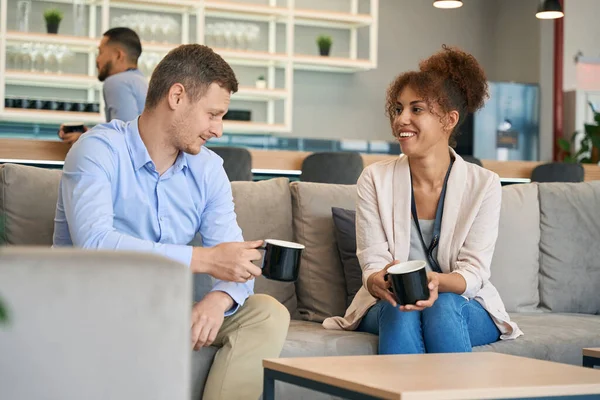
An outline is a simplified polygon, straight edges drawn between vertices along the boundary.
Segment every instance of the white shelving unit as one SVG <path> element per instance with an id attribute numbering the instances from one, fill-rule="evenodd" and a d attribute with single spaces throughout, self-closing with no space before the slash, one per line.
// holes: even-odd
<path id="1" fill-rule="evenodd" d="M 88 36 L 51 35 L 40 33 L 26 33 L 7 30 L 7 14 L 8 0 L 0 0 L 0 54 L 5 61 L 7 45 L 29 42 L 65 45 L 74 52 L 87 54 L 87 74 L 74 74 L 40 73 L 6 69 L 6 62 L 0 62 L 0 98 L 4 99 L 6 85 L 14 85 L 87 90 L 88 101 L 93 101 L 101 96 L 101 83 L 97 81 L 95 59 L 97 46 L 99 42 L 98 31 L 103 32 L 110 28 L 110 15 L 112 9 L 138 10 L 144 12 L 165 12 L 181 15 L 181 44 L 190 43 L 191 33 L 195 33 L 199 43 L 204 43 L 206 18 L 231 19 L 266 23 L 268 27 L 267 51 L 257 51 L 213 48 L 233 66 L 266 68 L 267 88 L 242 87 L 231 99 L 267 103 L 266 122 L 249 122 L 225 121 L 224 131 L 228 133 L 291 133 L 294 78 L 294 70 L 302 70 L 341 73 L 350 73 L 371 70 L 377 67 L 378 18 L 379 0 L 368 0 L 370 13 L 366 14 L 359 13 L 359 0 L 348 0 L 348 12 L 321 11 L 297 8 L 294 0 L 286 0 L 286 7 L 278 6 L 276 0 L 268 0 L 268 4 L 254 4 L 212 0 L 129 0 L 88 0 L 89 17 Z M 311 56 L 295 53 L 295 27 L 316 27 L 349 30 L 349 58 Z M 104 122 L 103 101 L 100 97 L 100 113 L 45 111 L 4 108 L 4 102 L 0 103 L 0 120 L 48 123 L 71 121 L 90 123 Z M 369 59 L 358 59 L 358 29 L 369 28 Z M 144 52 L 166 53 L 178 44 L 143 43 Z M 285 28 L 285 52 L 277 52 L 278 27 L 282 24 Z M 276 123 L 275 106 L 276 101 L 283 101 L 283 124 Z M 283 69 L 283 88 L 275 87 L 277 69 Z M 191 18 L 195 19 L 195 32 L 190 32 Z M 54 3 L 72 3 L 72 0 L 50 0 Z"/>

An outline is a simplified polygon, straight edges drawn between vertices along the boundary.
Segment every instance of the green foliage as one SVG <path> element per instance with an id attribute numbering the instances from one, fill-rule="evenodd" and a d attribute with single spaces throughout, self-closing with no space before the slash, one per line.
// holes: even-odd
<path id="1" fill-rule="evenodd" d="M 579 132 L 574 132 L 569 140 L 562 138 L 558 139 L 557 144 L 564 156 L 563 161 L 569 163 L 592 163 L 591 154 L 592 149 L 595 148 L 600 149 L 600 113 L 595 110 L 592 103 L 589 104 L 594 114 L 594 120 L 595 124 L 585 124 L 583 135 L 580 135 Z M 579 142 L 579 150 L 574 154 L 571 152 L 577 139 Z"/>
<path id="2" fill-rule="evenodd" d="M 325 35 L 321 35 L 317 37 L 316 42 L 320 49 L 329 50 L 331 47 L 333 41 L 332 40 L 331 36 Z"/>
<path id="3" fill-rule="evenodd" d="M 63 14 L 59 9 L 53 8 L 52 9 L 48 9 L 44 11 L 44 17 L 46 21 L 47 24 L 59 24 L 63 18 Z"/>
<path id="4" fill-rule="evenodd" d="M 6 307 L 3 303 L 1 297 L 0 299 L 0 326 L 4 324 L 7 324 L 9 320 L 9 317 L 8 312 Z"/>

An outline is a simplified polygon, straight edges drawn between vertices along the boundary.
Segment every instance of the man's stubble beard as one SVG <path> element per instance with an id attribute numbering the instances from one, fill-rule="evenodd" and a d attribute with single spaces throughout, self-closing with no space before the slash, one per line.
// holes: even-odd
<path id="1" fill-rule="evenodd" d="M 100 71 L 99 69 L 98 78 L 100 82 L 103 82 L 107 78 L 110 76 L 110 71 L 112 68 L 112 61 L 108 61 Z"/>

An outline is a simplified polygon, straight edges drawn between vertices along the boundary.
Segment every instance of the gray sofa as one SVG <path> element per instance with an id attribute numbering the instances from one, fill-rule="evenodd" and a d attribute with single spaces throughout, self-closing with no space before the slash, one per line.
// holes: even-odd
<path id="1" fill-rule="evenodd" d="M 600 347 L 600 215 L 600 182 L 571 184 L 524 184 L 504 187 L 499 236 L 492 267 L 492 281 L 500 291 L 508 311 L 526 334 L 518 339 L 475 348 L 474 351 L 492 351 L 580 365 L 582 347 Z M 355 208 L 356 186 L 307 183 L 289 183 L 285 178 L 256 182 L 233 182 L 232 187 L 239 223 L 247 240 L 270 238 L 294 240 L 306 245 L 299 280 L 294 285 L 257 279 L 256 292 L 271 294 L 288 308 L 293 318 L 281 357 L 351 355 L 376 354 L 378 337 L 364 333 L 324 330 L 320 323 L 327 316 L 344 314 L 347 296 L 344 274 L 335 240 L 330 207 Z M 0 167 L 0 210 L 6 221 L 4 240 L 11 245 L 28 245 L 49 246 L 51 242 L 54 210 L 60 171 L 12 165 Z M 192 355 L 192 398 L 199 398 L 216 349 L 208 348 Z M 290 385 L 279 384 L 276 394 L 284 399 L 318 399 L 327 397 Z M 211 284 L 203 277 L 194 277 L 196 298 Z"/>

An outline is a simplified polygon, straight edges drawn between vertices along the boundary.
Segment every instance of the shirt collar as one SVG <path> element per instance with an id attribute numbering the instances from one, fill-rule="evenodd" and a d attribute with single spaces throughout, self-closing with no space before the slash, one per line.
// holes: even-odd
<path id="1" fill-rule="evenodd" d="M 126 140 L 129 151 L 135 170 L 139 170 L 139 169 L 147 164 L 153 162 L 140 136 L 138 125 L 139 117 L 134 120 L 129 122 L 126 133 Z"/>
<path id="2" fill-rule="evenodd" d="M 135 170 L 138 170 L 149 163 L 153 163 L 145 145 L 140 136 L 138 123 L 139 117 L 134 120 L 129 122 L 126 133 L 126 142 L 129 149 L 130 156 L 134 166 Z M 173 168 L 175 172 L 188 168 L 188 164 L 186 155 L 183 151 L 179 153 L 172 168 Z"/>

